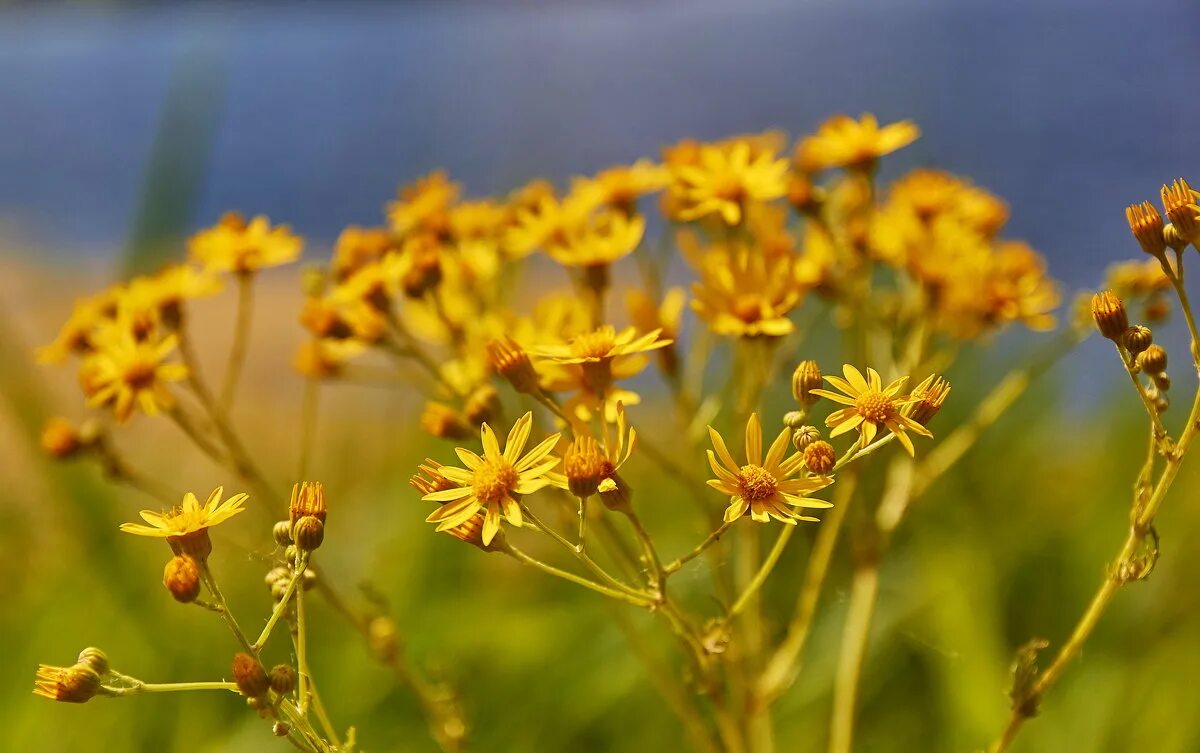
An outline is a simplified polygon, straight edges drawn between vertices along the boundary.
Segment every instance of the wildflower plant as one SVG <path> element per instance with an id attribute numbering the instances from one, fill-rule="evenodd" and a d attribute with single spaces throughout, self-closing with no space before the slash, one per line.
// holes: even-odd
<path id="1" fill-rule="evenodd" d="M 652 617 L 650 627 L 675 646 L 671 671 L 650 668 L 665 702 L 696 751 L 772 751 L 775 705 L 796 682 L 840 541 L 848 539 L 851 568 L 829 729 L 831 753 L 851 751 L 867 644 L 891 538 L 916 503 L 1042 373 L 1089 332 L 1075 316 L 979 400 L 946 427 L 937 418 L 952 396 L 944 371 L 985 347 L 1006 327 L 1052 331 L 1061 294 L 1037 251 L 1003 234 L 1009 212 L 1003 201 L 963 178 L 925 168 L 879 186 L 879 163 L 919 138 L 916 125 L 838 116 L 793 144 L 776 131 L 668 146 L 661 155 L 574 179 L 564 191 L 537 179 L 505 196 L 468 199 L 451 176 L 439 171 L 401 188 L 378 227 L 346 227 L 327 262 L 301 274 L 303 343 L 292 363 L 304 382 L 302 477 L 312 451 L 320 392 L 332 383 L 368 385 L 416 375 L 423 406 L 402 429 L 445 443 L 415 467 L 411 492 L 395 503 L 465 544 L 463 556 L 498 554 L 540 576 L 557 578 Z M 55 457 L 93 457 L 108 474 L 161 505 L 121 530 L 171 544 L 162 580 L 171 597 L 217 615 L 231 632 L 230 680 L 154 684 L 118 673 L 99 650 L 87 649 L 72 666 L 39 668 L 35 693 L 63 701 L 182 690 L 238 692 L 296 750 L 354 751 L 357 733 L 329 718 L 309 663 L 307 613 L 331 606 L 414 696 L 442 750 L 462 750 L 469 733 L 470 693 L 407 666 L 392 619 L 375 608 L 359 609 L 326 579 L 317 560 L 341 492 L 305 480 L 292 488 L 264 474 L 232 421 L 257 277 L 298 258 L 303 242 L 286 227 L 231 214 L 190 240 L 189 261 L 83 299 L 41 357 L 51 363 L 77 357 L 81 390 L 94 415 L 77 425 L 58 418 L 46 427 L 42 446 Z M 1150 203 L 1129 207 L 1129 226 L 1152 263 L 1113 270 L 1112 288 L 1090 303 L 1095 325 L 1113 343 L 1151 422 L 1150 448 L 1136 488 L 1130 537 L 1081 625 L 1046 672 L 1037 673 L 1035 647 L 1019 653 L 1012 725 L 994 749 L 1002 752 L 1077 651 L 1120 585 L 1145 577 L 1157 556 L 1156 513 L 1196 432 L 1200 391 L 1184 428 L 1172 435 L 1163 420 L 1170 388 L 1165 353 L 1144 324 L 1131 325 L 1122 297 L 1162 308 L 1171 294 L 1185 314 L 1199 368 L 1196 327 L 1183 285 L 1184 249 L 1199 237 L 1195 191 L 1179 180 L 1162 193 L 1168 226 Z M 271 519 L 270 613 L 258 637 L 245 633 L 223 596 L 209 562 L 216 525 L 251 508 Z M 171 422 L 225 473 L 204 504 L 133 466 L 113 441 L 137 413 Z M 229 279 L 237 289 L 236 331 L 221 386 L 213 389 L 193 346 L 192 299 L 216 294 Z M 810 543 L 791 611 L 768 615 L 761 591 L 797 534 Z M 268 668 L 261 651 L 282 622 L 291 630 L 291 662 Z M 555 265 L 530 284 L 520 277 L 532 264 Z"/>

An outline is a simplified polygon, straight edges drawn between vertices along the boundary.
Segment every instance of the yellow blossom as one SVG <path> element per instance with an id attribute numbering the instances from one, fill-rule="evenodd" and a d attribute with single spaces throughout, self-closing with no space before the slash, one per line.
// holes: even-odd
<path id="1" fill-rule="evenodd" d="M 710 426 L 708 432 L 714 449 L 707 451 L 708 462 L 717 478 L 707 481 L 709 486 L 730 497 L 730 504 L 724 515 L 725 522 L 732 522 L 749 513 L 755 522 L 768 522 L 772 519 L 794 526 L 797 521 L 818 521 L 815 517 L 799 514 L 793 507 L 820 509 L 831 507 L 829 503 L 805 496 L 831 484 L 833 479 L 823 476 L 792 477 L 803 467 L 803 453 L 795 452 L 789 456 L 791 430 L 785 427 L 774 440 L 764 458 L 762 450 L 762 429 L 756 412 L 748 420 L 745 430 L 745 465 L 740 465 L 734 461 L 721 434 Z"/>
<path id="2" fill-rule="evenodd" d="M 112 409 L 115 419 L 120 423 L 127 421 L 137 407 L 148 415 L 157 415 L 161 409 L 173 406 L 174 399 L 168 387 L 169 383 L 185 379 L 189 372 L 184 364 L 167 360 L 178 345 L 176 335 L 170 335 L 160 340 L 140 340 L 136 338 L 127 320 L 122 319 L 99 331 L 94 338 L 95 350 L 86 357 L 81 365 L 80 376 L 90 407 L 106 406 Z"/>
<path id="3" fill-rule="evenodd" d="M 890 430 L 910 455 L 914 455 L 914 447 L 906 432 L 910 431 L 925 436 L 933 436 L 924 426 L 904 414 L 903 407 L 913 402 L 912 398 L 898 394 L 908 380 L 907 376 L 895 380 L 885 387 L 877 371 L 868 367 L 866 379 L 854 366 L 847 364 L 842 368 L 845 379 L 829 375 L 823 378 L 840 392 L 814 388 L 811 393 L 848 406 L 829 415 L 825 424 L 832 428 L 831 438 L 855 429 L 859 429 L 861 446 L 865 447 L 875 439 L 880 429 Z"/>
<path id="4" fill-rule="evenodd" d="M 741 224 L 749 205 L 781 198 L 787 190 L 787 162 L 772 151 L 761 151 L 756 155 L 748 142 L 739 140 L 727 145 L 708 144 L 700 146 L 695 163 L 670 165 L 673 181 L 670 187 L 675 215 L 680 220 L 696 220 L 714 215 L 727 225 Z"/>
<path id="5" fill-rule="evenodd" d="M 226 213 L 217 224 L 194 235 L 188 242 L 189 257 L 211 270 L 232 272 L 243 274 L 292 262 L 299 257 L 303 244 L 302 238 L 292 233 L 287 225 L 271 226 L 267 216 L 257 216 L 248 222 L 238 213 Z"/>
<path id="6" fill-rule="evenodd" d="M 560 462 L 552 453 L 560 435 L 555 433 L 522 455 L 531 431 L 532 413 L 526 413 L 513 425 L 502 451 L 495 434 L 487 423 L 482 424 L 481 435 L 483 450 L 482 457 L 464 448 L 455 449 L 466 469 L 442 465 L 437 473 L 455 486 L 424 494 L 423 500 L 443 503 L 427 518 L 427 522 L 437 523 L 437 530 L 442 531 L 458 527 L 482 510 L 484 515 L 481 539 L 484 546 L 489 545 L 499 530 L 502 514 L 515 527 L 524 524 L 519 498 L 540 490 L 554 481 L 549 471 Z"/>
<path id="7" fill-rule="evenodd" d="M 817 133 L 802 140 L 798 146 L 796 155 L 797 163 L 801 170 L 809 172 L 838 167 L 867 167 L 880 157 L 907 146 L 917 139 L 920 133 L 918 127 L 910 121 L 902 121 L 881 127 L 873 114 L 863 114 L 858 121 L 846 115 L 836 115 L 822 124 Z"/>

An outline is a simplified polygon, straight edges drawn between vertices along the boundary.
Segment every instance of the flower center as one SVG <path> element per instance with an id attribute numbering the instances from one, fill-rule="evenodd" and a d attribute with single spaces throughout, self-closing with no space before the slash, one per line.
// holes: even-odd
<path id="1" fill-rule="evenodd" d="M 736 298 L 732 305 L 734 315 L 743 322 L 752 323 L 759 321 L 762 317 L 762 305 L 757 295 L 743 295 Z"/>
<path id="2" fill-rule="evenodd" d="M 615 345 L 615 329 L 609 326 L 605 326 L 592 332 L 582 334 L 573 339 L 571 343 L 571 348 L 574 355 L 581 358 L 601 358 L 608 357 Z"/>
<path id="3" fill-rule="evenodd" d="M 128 365 L 125 370 L 123 376 L 123 380 L 131 389 L 138 390 L 147 389 L 154 383 L 155 377 L 155 365 L 145 361 L 137 360 Z"/>
<path id="4" fill-rule="evenodd" d="M 769 498 L 777 492 L 777 483 L 775 477 L 760 466 L 747 464 L 741 468 L 738 478 L 741 494 L 748 501 L 757 501 Z"/>
<path id="5" fill-rule="evenodd" d="M 481 503 L 488 504 L 498 503 L 507 496 L 518 481 L 518 474 L 510 463 L 505 458 L 488 459 L 488 460 L 474 471 L 472 482 L 472 492 Z"/>
<path id="6" fill-rule="evenodd" d="M 715 185 L 713 189 L 713 193 L 717 198 L 734 203 L 740 203 L 745 199 L 746 195 L 745 186 L 739 177 L 735 175 L 729 175 L 719 180 Z"/>
<path id="7" fill-rule="evenodd" d="M 881 392 L 876 390 L 870 390 L 858 396 L 855 402 L 855 411 L 867 421 L 878 424 L 883 423 L 895 417 L 896 413 L 896 408 L 890 397 Z"/>

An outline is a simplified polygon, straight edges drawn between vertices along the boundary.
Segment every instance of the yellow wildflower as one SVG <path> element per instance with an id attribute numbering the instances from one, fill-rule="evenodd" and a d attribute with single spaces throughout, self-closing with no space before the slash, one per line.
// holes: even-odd
<path id="1" fill-rule="evenodd" d="M 768 522 L 773 518 L 788 525 L 795 525 L 798 520 L 816 522 L 817 518 L 798 514 L 793 507 L 820 509 L 831 507 L 829 503 L 805 496 L 831 484 L 833 480 L 822 475 L 791 479 L 803 466 L 803 454 L 798 452 L 786 457 L 790 444 L 791 430 L 785 427 L 774 440 L 764 457 L 762 451 L 762 429 L 756 412 L 748 420 L 745 430 L 745 447 L 746 465 L 737 464 L 728 450 L 722 435 L 710 426 L 708 432 L 714 449 L 707 451 L 708 462 L 717 478 L 707 481 L 709 486 L 730 497 L 730 504 L 724 515 L 725 522 L 732 522 L 749 513 L 755 522 Z"/>
<path id="2" fill-rule="evenodd" d="M 271 226 L 267 217 L 259 215 L 248 222 L 239 214 L 232 212 L 225 214 L 217 224 L 194 235 L 188 242 L 189 255 L 208 269 L 246 274 L 265 268 L 282 265 L 294 261 L 299 257 L 303 244 L 302 238 L 292 233 L 287 225 Z"/>
<path id="3" fill-rule="evenodd" d="M 388 204 L 387 209 L 388 222 L 394 233 L 403 236 L 417 230 L 424 230 L 440 233 L 446 230 L 448 221 L 447 212 L 460 195 L 461 186 L 449 179 L 447 173 L 439 170 L 419 179 L 412 184 L 401 188 L 397 200 Z"/>
<path id="4" fill-rule="evenodd" d="M 549 256 L 562 265 L 570 267 L 594 267 L 610 264 L 632 253 L 642 241 L 646 221 L 640 215 L 628 216 L 613 212 L 604 212 L 550 240 L 545 247 Z"/>
<path id="5" fill-rule="evenodd" d="M 424 494 L 423 500 L 444 503 L 427 518 L 427 522 L 437 523 L 437 531 L 457 528 L 481 510 L 484 514 L 481 542 L 485 546 L 489 545 L 499 530 L 502 514 L 512 525 L 521 526 L 523 521 L 519 499 L 533 493 L 554 482 L 549 472 L 560 460 L 551 454 L 560 436 L 555 434 L 545 439 L 530 451 L 522 454 L 530 434 L 533 413 L 526 413 L 514 425 L 509 433 L 502 451 L 491 427 L 484 422 L 481 431 L 483 450 L 482 457 L 464 448 L 455 449 L 466 469 L 444 466 L 437 469 L 439 475 L 456 486 Z"/>
<path id="6" fill-rule="evenodd" d="M 572 192 L 585 196 L 595 204 L 609 207 L 628 216 L 636 212 L 636 201 L 646 195 L 660 191 L 670 183 L 670 173 L 662 166 L 647 159 L 641 159 L 630 165 L 613 167 L 602 171 L 590 178 L 576 178 L 572 185 Z"/>
<path id="7" fill-rule="evenodd" d="M 846 115 L 836 115 L 821 125 L 817 133 L 802 140 L 797 148 L 796 159 L 801 170 L 809 172 L 838 167 L 850 167 L 863 168 L 871 165 L 879 158 L 906 146 L 916 140 L 920 134 L 918 127 L 910 121 L 902 121 L 881 127 L 873 114 L 863 114 L 858 121 Z"/>
<path id="8" fill-rule="evenodd" d="M 908 431 L 925 436 L 933 436 L 926 428 L 903 413 L 902 408 L 913 401 L 911 397 L 898 395 L 909 377 L 901 377 L 884 387 L 879 373 L 868 367 L 866 379 L 854 366 L 847 364 L 842 368 L 845 379 L 829 375 L 823 378 L 840 392 L 821 389 L 811 390 L 811 394 L 817 395 L 848 406 L 829 415 L 825 424 L 832 428 L 831 438 L 855 429 L 859 430 L 863 448 L 871 443 L 881 428 L 891 431 L 911 456 L 915 453 Z"/>
<path id="9" fill-rule="evenodd" d="M 697 220 L 714 214 L 727 225 L 741 224 L 748 207 L 754 203 L 770 201 L 782 197 L 787 189 L 787 162 L 768 149 L 754 154 L 750 144 L 742 139 L 727 145 L 708 144 L 700 146 L 695 163 L 670 165 L 673 181 L 671 188 L 674 216 L 681 220 Z"/>
<path id="10" fill-rule="evenodd" d="M 184 364 L 166 360 L 177 347 L 177 336 L 171 335 L 157 341 L 137 339 L 127 320 L 115 322 L 95 335 L 95 351 L 88 355 L 81 366 L 81 378 L 90 407 L 110 406 L 118 423 L 127 422 L 136 407 L 148 415 L 157 415 L 161 409 L 173 406 L 174 399 L 168 387 L 168 383 L 185 379 L 189 372 Z"/>

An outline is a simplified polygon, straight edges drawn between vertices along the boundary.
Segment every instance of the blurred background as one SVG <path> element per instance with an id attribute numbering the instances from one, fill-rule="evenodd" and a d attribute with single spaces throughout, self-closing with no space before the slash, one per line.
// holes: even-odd
<path id="1" fill-rule="evenodd" d="M 103 646 L 120 670 L 151 680 L 210 679 L 228 672 L 227 637 L 216 622 L 165 599 L 158 579 L 166 549 L 114 533 L 146 501 L 105 483 L 91 467 L 52 466 L 36 452 L 36 430 L 48 414 L 83 415 L 70 375 L 33 366 L 30 349 L 51 339 L 75 296 L 182 253 L 181 239 L 234 208 L 292 224 L 319 260 L 344 224 L 375 224 L 398 184 L 443 167 L 474 195 L 502 192 L 537 175 L 557 181 L 646 155 L 684 137 L 711 138 L 776 126 L 798 136 L 838 111 L 917 121 L 923 138 L 888 162 L 884 178 L 919 165 L 966 175 L 1011 203 L 1009 233 L 1042 251 L 1067 292 L 1098 284 L 1106 264 L 1138 255 L 1121 210 L 1179 175 L 1194 179 L 1200 145 L 1200 6 L 1188 1 L 1142 3 L 916 0 L 699 2 L 117 3 L 0 3 L 0 442 L 6 458 L 0 465 L 0 736 L 11 750 L 257 751 L 284 747 L 231 696 L 153 696 L 68 707 L 29 694 L 36 663 L 68 663 L 85 644 Z M 1139 411 L 1102 342 L 1088 342 L 1050 373 L 915 511 L 888 561 L 863 694 L 859 751 L 972 751 L 984 747 L 1006 719 L 1007 670 L 1013 648 L 1036 634 L 1060 643 L 1121 542 L 1143 438 Z M 322 553 L 332 576 L 347 587 L 368 579 L 398 615 L 412 660 L 461 684 L 476 751 L 678 750 L 681 733 L 597 600 L 430 533 L 406 478 L 424 454 L 448 452 L 413 435 L 414 400 L 346 389 L 325 401 L 316 470 L 338 496 L 335 529 Z M 1014 751 L 1200 750 L 1200 699 L 1191 680 L 1200 669 L 1200 598 L 1191 577 L 1200 555 L 1195 469 L 1187 466 L 1161 520 L 1163 559 L 1152 579 L 1126 590 Z M 316 669 L 335 720 L 359 724 L 365 750 L 433 751 L 414 701 L 373 665 L 332 615 L 317 613 Z M 299 336 L 295 269 L 272 275 L 259 319 L 241 426 L 279 479 L 292 469 L 301 380 L 280 372 Z M 830 679 L 844 603 L 844 573 L 836 574 L 803 677 L 779 707 L 781 750 L 823 751 Z M 164 428 L 142 420 L 129 433 L 125 449 L 201 492 L 226 481 Z M 254 520 L 238 520 L 215 558 L 236 609 L 267 612 Z M 1007 369 L 1006 355 L 1039 341 L 1023 333 L 978 366 L 977 385 L 956 383 L 947 425 Z M 802 571 L 805 547 L 794 546 L 767 593 L 783 610 Z M 670 552 L 691 546 L 698 530 L 671 531 L 671 512 L 647 504 L 646 516 Z M 212 353 L 225 352 L 231 305 L 228 297 L 204 303 Z M 1177 330 L 1155 338 L 1185 353 Z"/>

